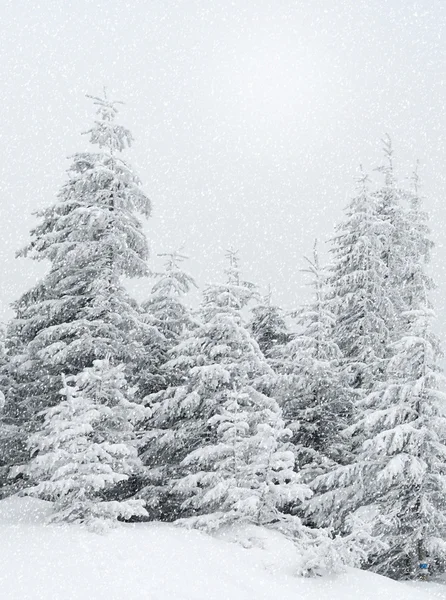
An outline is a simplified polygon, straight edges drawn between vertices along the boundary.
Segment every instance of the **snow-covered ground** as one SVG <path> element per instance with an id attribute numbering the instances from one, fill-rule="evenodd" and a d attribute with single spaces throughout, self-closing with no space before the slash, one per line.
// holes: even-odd
<path id="1" fill-rule="evenodd" d="M 244 530 L 232 530 L 216 539 L 194 531 L 189 531 L 165 524 L 145 524 L 123 525 L 105 535 L 94 534 L 76 526 L 47 526 L 43 524 L 50 507 L 47 503 L 29 498 L 12 498 L 0 502 L 0 600 L 255 600 L 425 600 L 436 598 L 446 599 L 446 586 L 432 583 L 398 583 L 373 574 L 353 569 L 342 575 L 312 579 L 295 577 L 293 573 L 296 562 L 293 546 L 279 534 L 252 527 Z M 243 537 L 244 546 L 233 541 Z"/>

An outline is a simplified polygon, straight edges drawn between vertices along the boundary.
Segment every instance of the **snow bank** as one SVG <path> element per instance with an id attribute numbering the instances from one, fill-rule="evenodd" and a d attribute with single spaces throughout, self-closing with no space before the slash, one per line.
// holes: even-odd
<path id="1" fill-rule="evenodd" d="M 0 525 L 12 525 L 45 523 L 46 518 L 51 514 L 51 503 L 29 497 L 11 497 L 0 501 Z"/>
<path id="2" fill-rule="evenodd" d="M 294 547 L 279 534 L 254 527 L 226 529 L 216 538 L 160 523 L 124 525 L 106 535 L 97 535 L 75 526 L 47 526 L 43 524 L 50 508 L 48 503 L 28 498 L 11 498 L 0 502 L 0 598 L 6 600 L 164 600 L 426 600 L 439 597 L 430 584 L 409 585 L 395 582 L 373 574 L 352 569 L 343 575 L 317 579 L 298 578 L 293 575 Z"/>

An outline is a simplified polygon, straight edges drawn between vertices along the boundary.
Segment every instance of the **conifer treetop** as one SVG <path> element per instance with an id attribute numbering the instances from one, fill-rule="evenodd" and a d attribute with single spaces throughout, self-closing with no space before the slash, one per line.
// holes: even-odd
<path id="1" fill-rule="evenodd" d="M 118 112 L 117 105 L 123 105 L 124 103 L 120 101 L 112 101 L 107 98 L 106 90 L 104 87 L 103 98 L 90 95 L 86 95 L 86 97 L 92 99 L 94 104 L 98 107 L 96 113 L 98 117 L 95 121 L 93 127 L 83 134 L 90 135 L 90 143 L 99 145 L 101 149 L 105 148 L 109 150 L 110 154 L 117 152 L 122 152 L 126 147 L 130 147 L 133 140 L 133 136 L 129 130 L 121 125 L 115 124 L 115 119 Z"/>
<path id="2" fill-rule="evenodd" d="M 164 272 L 153 274 L 158 280 L 153 286 L 152 291 L 152 295 L 158 296 L 175 297 L 180 297 L 189 292 L 192 287 L 198 287 L 192 276 L 182 270 L 181 264 L 190 258 L 186 255 L 181 253 L 181 248 L 172 252 L 158 253 L 158 256 L 166 259 L 164 263 Z"/>
<path id="3" fill-rule="evenodd" d="M 383 140 L 381 140 L 383 145 L 384 159 L 384 163 L 379 167 L 375 170 L 384 174 L 385 178 L 385 183 L 386 187 L 394 187 L 396 182 L 394 170 L 394 161 L 393 154 L 394 154 L 392 142 L 390 135 L 386 133 Z"/>

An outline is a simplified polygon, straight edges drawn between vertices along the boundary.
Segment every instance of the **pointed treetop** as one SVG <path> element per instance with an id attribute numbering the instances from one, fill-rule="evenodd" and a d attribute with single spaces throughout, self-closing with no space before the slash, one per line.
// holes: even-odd
<path id="1" fill-rule="evenodd" d="M 258 294 L 257 298 L 259 306 L 268 307 L 274 308 L 273 301 L 273 289 L 270 283 L 269 283 L 267 287 L 267 292 L 263 295 Z"/>
<path id="2" fill-rule="evenodd" d="M 225 271 L 228 277 L 228 284 L 233 285 L 240 285 L 240 273 L 239 262 L 238 251 L 231 247 L 226 251 L 225 255 L 229 262 L 229 267 Z"/>
<path id="3" fill-rule="evenodd" d="M 121 101 L 112 101 L 107 98 L 107 93 L 105 85 L 103 91 L 103 97 L 99 97 L 87 94 L 86 97 L 93 100 L 93 102 L 98 108 L 96 113 L 102 120 L 107 121 L 113 121 L 118 111 L 116 107 L 119 103 L 121 105 L 125 104 Z"/>
<path id="4" fill-rule="evenodd" d="M 164 265 L 164 272 L 152 273 L 152 276 L 159 280 L 153 285 L 152 292 L 152 296 L 158 296 L 162 297 L 169 296 L 181 296 L 189 292 L 192 287 L 198 287 L 192 276 L 182 270 L 181 263 L 189 259 L 189 257 L 181 253 L 182 248 L 170 252 L 162 253 L 158 253 L 158 256 L 166 258 Z"/>
<path id="5" fill-rule="evenodd" d="M 96 113 L 98 117 L 92 128 L 83 134 L 90 134 L 90 142 L 93 144 L 98 144 L 100 148 L 108 148 L 111 155 L 115 151 L 122 152 L 126 147 L 130 147 L 133 140 L 132 136 L 129 130 L 122 126 L 114 123 L 116 116 L 118 112 L 117 105 L 122 105 L 124 102 L 108 100 L 106 90 L 104 87 L 103 97 L 98 97 L 90 95 L 86 95 L 86 97 L 92 99 L 94 104 L 98 107 Z"/>
<path id="6" fill-rule="evenodd" d="M 272 300 L 272 288 L 270 283 L 269 282 L 267 290 L 268 288 L 268 290 L 265 296 L 264 297 L 264 304 L 267 306 L 271 306 Z"/>
<path id="7" fill-rule="evenodd" d="M 313 255 L 312 259 L 307 258 L 309 257 L 304 256 L 305 261 L 308 263 L 308 267 L 305 269 L 301 269 L 301 272 L 309 273 L 314 275 L 318 278 L 320 271 L 320 266 L 318 250 L 318 240 L 319 239 L 315 238 L 313 249 Z"/>
<path id="8" fill-rule="evenodd" d="M 417 159 L 416 164 L 412 173 L 411 177 L 412 189 L 415 194 L 418 194 L 420 187 L 420 182 L 419 169 L 420 163 L 419 159 Z"/>
<path id="9" fill-rule="evenodd" d="M 383 144 L 384 159 L 384 163 L 379 167 L 376 170 L 383 173 L 385 177 L 385 185 L 389 187 L 394 186 L 395 182 L 394 170 L 393 159 L 393 149 L 391 137 L 386 133 L 383 140 L 381 140 Z"/>
<path id="10" fill-rule="evenodd" d="M 177 270 L 182 262 L 190 258 L 186 255 L 182 254 L 183 246 L 171 252 L 159 253 L 158 252 L 157 256 L 166 258 L 164 265 L 167 271 L 173 270 Z"/>
<path id="11" fill-rule="evenodd" d="M 362 192 L 365 192 L 370 182 L 368 174 L 364 171 L 363 166 L 361 163 L 359 166 L 359 172 L 355 180 L 357 188 L 360 188 Z"/>

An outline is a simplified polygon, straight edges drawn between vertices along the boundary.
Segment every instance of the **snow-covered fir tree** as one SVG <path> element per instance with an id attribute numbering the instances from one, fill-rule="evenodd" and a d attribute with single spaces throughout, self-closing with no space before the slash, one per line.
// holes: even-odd
<path id="1" fill-rule="evenodd" d="M 415 577 L 418 572 L 418 563 L 426 560 L 443 568 L 446 564 L 446 508 L 444 500 L 446 488 L 446 417 L 444 411 L 446 395 L 443 391 L 446 381 L 438 366 L 438 360 L 441 354 L 438 341 L 432 332 L 433 312 L 426 301 L 421 301 L 419 307 L 408 312 L 405 316 L 409 322 L 405 333 L 393 346 L 394 354 L 389 365 L 387 382 L 381 385 L 365 402 L 365 417 L 356 427 L 365 429 L 367 437 L 361 458 L 378 465 L 373 483 L 378 489 L 376 504 L 378 510 L 374 522 L 378 534 L 382 533 L 389 547 L 387 552 L 370 558 L 371 567 L 379 572 L 395 577 Z"/>
<path id="2" fill-rule="evenodd" d="M 107 499 L 111 491 L 141 468 L 136 449 L 133 430 L 133 422 L 142 416 L 143 408 L 133 402 L 124 373 L 124 365 L 112 366 L 108 359 L 94 361 L 93 367 L 86 368 L 78 375 L 65 378 L 62 393 L 66 398 L 57 405 L 46 410 L 42 428 L 31 436 L 28 443 L 33 457 L 25 471 L 35 485 L 27 490 L 28 494 L 54 502 L 52 521 L 81 522 L 96 530 L 101 530 L 119 519 L 147 516 L 142 501 L 136 499 L 120 501 Z"/>
<path id="3" fill-rule="evenodd" d="M 191 310 L 184 304 L 184 297 L 193 287 L 197 287 L 193 278 L 182 269 L 182 263 L 188 258 L 178 251 L 158 255 L 166 258 L 164 271 L 153 275 L 156 280 L 152 288 L 150 296 L 142 305 L 143 320 L 161 334 L 154 344 L 152 341 L 147 351 L 151 360 L 143 371 L 141 370 L 138 380 L 139 392 L 142 397 L 166 388 L 168 384 L 167 377 L 168 371 L 161 369 L 167 361 L 169 352 L 179 341 L 184 332 L 194 327 L 194 321 Z"/>
<path id="4" fill-rule="evenodd" d="M 272 303 L 272 294 L 270 289 L 268 294 L 260 299 L 260 301 L 251 309 L 252 315 L 249 326 L 253 336 L 265 357 L 269 358 L 276 347 L 280 347 L 287 343 L 291 337 L 282 309 L 278 306 Z"/>
<path id="5" fill-rule="evenodd" d="M 203 301 L 199 311 L 200 324 L 171 351 L 171 358 L 165 367 L 175 370 L 180 376 L 180 383 L 148 398 L 154 409 L 152 428 L 145 436 L 143 458 L 149 467 L 148 482 L 144 494 L 154 511 L 162 509 L 161 518 L 175 518 L 196 515 L 206 512 L 205 508 L 194 507 L 194 496 L 199 490 L 199 485 L 186 493 L 185 476 L 192 476 L 201 470 L 198 462 L 191 459 L 195 452 L 206 452 L 220 442 L 219 438 L 226 426 L 217 422 L 225 408 L 227 418 L 238 419 L 238 415 L 230 413 L 229 406 L 240 406 L 240 411 L 248 411 L 249 432 L 245 431 L 244 436 L 258 435 L 257 425 L 271 428 L 272 432 L 281 430 L 279 408 L 274 400 L 264 395 L 262 391 L 274 374 L 246 326 L 241 312 L 252 296 L 252 286 L 244 284 L 240 278 L 236 256 L 230 251 L 227 284 L 209 286 L 205 289 Z M 259 415 L 264 424 L 258 421 Z"/>
<path id="6" fill-rule="evenodd" d="M 444 409 L 446 398 L 444 391 L 445 379 L 437 365 L 441 353 L 438 341 L 432 333 L 433 312 L 428 301 L 428 289 L 433 285 L 425 270 L 430 246 L 425 214 L 416 200 L 401 224 L 412 224 L 406 232 L 402 226 L 398 236 L 405 242 L 400 246 L 410 261 L 400 277 L 389 278 L 400 291 L 400 305 L 407 308 L 400 316 L 388 347 L 388 358 L 383 376 L 376 378 L 369 393 L 358 401 L 354 422 L 347 431 L 353 440 L 356 453 L 351 464 L 337 469 L 318 478 L 314 486 L 318 493 L 308 502 L 308 511 L 319 525 L 333 525 L 338 531 L 349 531 L 349 521 L 358 509 L 365 510 L 374 535 L 384 541 L 387 548 L 369 556 L 368 564 L 372 569 L 395 578 L 407 578 L 416 576 L 418 563 L 424 560 L 444 566 L 446 555 L 446 508 L 443 500 L 446 487 L 446 421 Z M 411 253 L 407 245 L 412 238 Z"/>
<path id="7" fill-rule="evenodd" d="M 382 214 L 381 198 L 369 190 L 369 178 L 362 171 L 358 180 L 356 196 L 347 205 L 345 221 L 337 227 L 337 234 L 333 240 L 331 274 L 329 278 L 332 311 L 335 317 L 334 341 L 342 352 L 345 368 L 349 372 L 351 384 L 360 396 L 370 391 L 375 381 L 381 377 L 385 369 L 388 352 L 396 317 L 396 312 L 392 297 L 389 297 L 389 267 L 386 254 L 392 227 L 388 218 Z"/>
<path id="8" fill-rule="evenodd" d="M 330 309 L 327 291 L 327 275 L 320 265 L 316 244 L 312 260 L 307 259 L 308 267 L 305 271 L 312 277 L 313 297 L 311 303 L 294 313 L 296 324 L 296 335 L 279 351 L 280 375 L 278 379 L 277 391 L 282 407 L 286 425 L 292 432 L 292 440 L 296 458 L 296 465 L 302 480 L 310 484 L 316 476 L 328 471 L 337 463 L 347 461 L 345 446 L 340 434 L 346 426 L 352 411 L 352 402 L 351 393 L 342 366 L 342 356 L 334 338 L 335 318 Z"/>
<path id="9" fill-rule="evenodd" d="M 388 269 L 387 286 L 387 293 L 394 307 L 394 316 L 391 329 L 391 339 L 397 339 L 405 325 L 401 315 L 411 308 L 412 302 L 425 289 L 433 289 L 432 281 L 426 273 L 425 266 L 429 261 L 432 244 L 428 236 L 429 230 L 427 225 L 428 215 L 422 208 L 422 201 L 418 171 L 418 165 L 412 175 L 410 189 L 399 184 L 395 173 L 394 160 L 394 152 L 390 136 L 386 135 L 383 141 L 383 164 L 376 170 L 384 174 L 384 183 L 373 192 L 373 196 L 377 202 L 379 215 L 388 224 L 387 235 L 383 242 L 383 259 Z"/>
<path id="10" fill-rule="evenodd" d="M 97 111 L 97 119 L 87 133 L 98 150 L 75 154 L 68 172 L 68 180 L 61 189 L 56 203 L 38 213 L 40 222 L 31 233 L 31 242 L 19 255 L 50 262 L 49 273 L 15 303 L 15 316 L 9 328 L 9 343 L 6 375 L 11 381 L 6 400 L 4 423 L 21 426 L 11 461 L 18 462 L 26 455 L 26 435 L 35 429 L 37 416 L 41 410 L 58 403 L 61 373 L 72 375 L 91 365 L 94 359 L 108 356 L 126 365 L 129 377 L 147 358 L 147 348 L 157 333 L 153 327 L 143 323 L 135 303 L 128 295 L 122 284 L 122 277 L 140 277 L 147 274 L 148 245 L 138 214 L 149 217 L 151 205 L 131 167 L 119 155 L 133 141 L 130 131 L 115 122 L 118 103 L 109 100 L 105 98 L 93 98 Z"/>
<path id="11" fill-rule="evenodd" d="M 301 502 L 311 495 L 309 488 L 300 482 L 294 470 L 294 456 L 287 443 L 290 432 L 285 429 L 279 406 L 275 400 L 245 385 L 241 389 L 234 380 L 232 390 L 220 391 L 215 398 L 218 402 L 208 422 L 210 429 L 215 431 L 213 443 L 191 451 L 181 463 L 187 472 L 174 486 L 174 490 L 186 498 L 181 506 L 184 511 L 193 515 L 184 520 L 187 525 L 212 530 L 232 522 L 245 522 L 268 526 L 282 526 L 285 530 L 292 527 L 295 535 L 302 528 L 300 521 L 284 515 L 283 509 L 291 503 Z"/>

